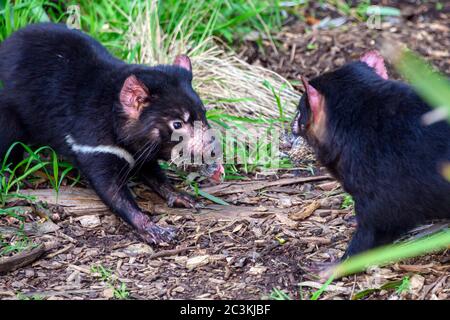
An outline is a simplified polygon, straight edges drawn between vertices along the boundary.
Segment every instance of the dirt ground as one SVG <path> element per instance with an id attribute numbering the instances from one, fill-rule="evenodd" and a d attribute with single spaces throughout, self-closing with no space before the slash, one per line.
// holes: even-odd
<path id="1" fill-rule="evenodd" d="M 298 159 L 297 170 L 281 171 L 275 176 L 258 175 L 246 181 L 225 183 L 217 186 L 204 186 L 205 191 L 220 197 L 232 205 L 224 207 L 210 204 L 199 213 L 181 209 L 170 209 L 139 183 L 132 188 L 143 208 L 156 212 L 154 216 L 160 225 L 173 225 L 179 228 L 178 244 L 164 247 L 152 247 L 142 244 L 130 228 L 109 213 L 89 190 L 76 188 L 62 189 L 57 206 L 31 208 L 25 203 L 24 210 L 29 210 L 26 231 L 34 241 L 46 245 L 37 249 L 41 255 L 34 263 L 0 276 L 0 299 L 34 298 L 57 299 L 115 299 L 123 282 L 131 299 L 267 299 L 274 288 L 285 291 L 292 299 L 306 299 L 322 285 L 310 267 L 317 263 L 333 261 L 342 255 L 354 229 L 355 224 L 351 207 L 343 206 L 344 195 L 342 190 L 314 160 Z M 383 24 L 381 30 L 370 29 L 364 24 L 350 19 L 343 26 L 333 29 L 321 29 L 308 33 L 304 31 L 312 25 L 301 21 L 293 21 L 275 38 L 282 44 L 276 53 L 268 42 L 262 48 L 248 41 L 239 53 L 250 62 L 268 67 L 295 81 L 301 74 L 312 77 L 358 57 L 362 52 L 377 47 L 382 37 L 396 38 L 422 54 L 440 70 L 450 75 L 450 5 L 446 3 L 444 9 L 436 12 L 434 4 L 426 6 L 402 5 L 403 18 Z M 450 292 L 450 255 L 448 251 L 405 261 L 337 280 L 323 294 L 320 299 L 350 299 L 355 296 L 364 299 L 448 299 Z M 10 219 L 0 219 L 0 230 L 4 233 L 18 222 Z M 38 189 L 39 199 L 54 203 L 51 192 Z M 396 289 L 405 277 L 410 278 L 410 290 L 402 292 Z M 41 224 L 36 214 L 50 217 L 51 221 Z M 324 10 L 323 15 L 338 16 L 333 10 Z M 71 201 L 77 201 L 76 208 Z"/>
<path id="2" fill-rule="evenodd" d="M 421 1 L 378 1 L 385 4 L 400 8 L 403 16 L 387 19 L 379 25 L 360 22 L 350 17 L 346 17 L 346 23 L 337 28 L 317 27 L 319 19 L 310 17 L 306 10 L 306 22 L 300 21 L 290 22 L 281 33 L 275 37 L 282 45 L 275 50 L 267 41 L 262 48 L 254 42 L 248 41 L 239 52 L 248 62 L 270 68 L 290 80 L 299 80 L 301 75 L 312 78 L 324 72 L 330 71 L 352 60 L 358 59 L 365 52 L 374 49 L 379 49 L 385 39 L 393 40 L 397 43 L 401 43 L 425 57 L 438 70 L 450 76 L 450 56 L 449 52 L 450 42 L 450 3 L 446 1 L 440 1 L 445 6 L 437 12 L 433 0 L 427 4 L 416 5 Z M 319 17 L 340 17 L 339 13 L 332 9 L 322 11 L 315 7 L 314 12 Z M 388 62 L 391 77 L 398 78 L 398 76 Z"/>

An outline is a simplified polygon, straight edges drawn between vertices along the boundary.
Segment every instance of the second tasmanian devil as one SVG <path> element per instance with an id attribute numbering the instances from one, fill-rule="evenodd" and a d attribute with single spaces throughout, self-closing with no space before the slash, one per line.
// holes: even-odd
<path id="1" fill-rule="evenodd" d="M 292 125 L 292 130 L 295 135 L 302 135 L 313 148 L 319 161 L 325 166 L 352 196 L 355 202 L 357 229 L 343 257 L 347 257 L 378 246 L 392 242 L 410 229 L 431 220 L 450 218 L 450 182 L 445 179 L 442 173 L 443 168 L 450 163 L 450 126 L 445 120 L 426 126 L 422 122 L 423 115 L 433 110 L 415 92 L 410 86 L 402 82 L 390 80 L 382 57 L 377 51 L 371 51 L 364 55 L 361 60 L 350 63 L 332 72 L 326 73 L 311 80 L 303 79 L 306 92 L 301 99 L 297 115 Z"/>
<path id="2" fill-rule="evenodd" d="M 11 144 L 16 141 L 50 146 L 62 155 L 70 158 L 87 178 L 104 203 L 134 228 L 146 242 L 155 243 L 172 240 L 175 233 L 172 227 L 163 228 L 152 222 L 149 217 L 135 202 L 126 183 L 131 174 L 138 173 L 145 183 L 168 201 L 169 205 L 192 208 L 196 206 L 195 199 L 174 189 L 158 164 L 157 159 L 170 160 L 172 148 L 179 142 L 170 139 L 174 132 L 182 134 L 192 153 L 201 153 L 207 149 L 215 149 L 217 142 L 207 134 L 209 126 L 205 116 L 204 105 L 191 85 L 192 77 L 191 62 L 187 56 L 178 56 L 172 65 L 162 65 L 151 67 L 126 63 L 114 57 L 97 41 L 78 30 L 72 30 L 63 25 L 47 23 L 32 25 L 17 31 L 0 45 L 0 79 L 4 85 L 0 95 L 0 158 L 4 157 Z M 195 121 L 199 123 L 204 135 L 200 138 L 193 135 Z M 221 175 L 223 169 L 220 163 L 213 174 L 214 179 Z M 17 151 L 12 154 L 13 160 L 21 156 Z"/>

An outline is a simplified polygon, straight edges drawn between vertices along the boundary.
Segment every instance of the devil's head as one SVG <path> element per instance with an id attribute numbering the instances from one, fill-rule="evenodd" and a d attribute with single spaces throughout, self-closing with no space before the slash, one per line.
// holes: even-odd
<path id="1" fill-rule="evenodd" d="M 349 97 L 353 94 L 352 90 L 369 90 L 374 81 L 382 81 L 388 79 L 387 71 L 382 56 L 376 51 L 369 51 L 361 57 L 359 61 L 352 62 L 334 71 L 326 73 L 315 78 L 310 81 L 302 76 L 302 80 L 305 92 L 299 103 L 296 115 L 291 126 L 292 132 L 294 136 L 303 136 L 313 147 L 317 147 L 327 140 L 327 135 L 329 134 L 330 124 L 337 121 L 330 121 L 330 117 L 334 117 L 337 112 L 351 112 L 351 106 L 359 106 L 356 103 L 352 105 L 344 106 L 345 110 L 336 110 L 341 107 L 339 102 L 342 95 Z M 361 83 L 362 79 L 368 83 Z"/>
<path id="2" fill-rule="evenodd" d="M 147 159 L 160 159 L 180 164 L 180 157 L 183 156 L 184 164 L 192 159 L 203 161 L 207 154 L 211 165 L 211 154 L 220 154 L 220 147 L 219 142 L 212 133 L 206 118 L 206 110 L 201 100 L 192 87 L 192 68 L 190 59 L 185 55 L 177 56 L 173 65 L 162 65 L 151 68 L 139 66 L 133 66 L 128 70 L 122 83 L 116 107 L 117 111 L 120 116 L 119 133 L 119 140 L 140 158 Z M 223 167 L 215 162 L 217 169 L 213 175 L 213 179 L 223 174 Z"/>

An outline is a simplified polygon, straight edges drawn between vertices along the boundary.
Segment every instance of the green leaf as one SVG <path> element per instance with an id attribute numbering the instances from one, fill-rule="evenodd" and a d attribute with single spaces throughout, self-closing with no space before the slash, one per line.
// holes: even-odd
<path id="1" fill-rule="evenodd" d="M 366 15 L 370 16 L 372 15 L 391 16 L 401 16 L 401 11 L 398 9 L 393 7 L 383 6 L 369 6 L 366 11 Z"/>
<path id="2" fill-rule="evenodd" d="M 312 295 L 311 300 L 318 300 L 318 299 L 331 283 L 334 279 L 334 275 L 331 275 L 326 282 L 322 285 L 320 289 L 319 289 Z"/>
<path id="3" fill-rule="evenodd" d="M 385 265 L 389 263 L 405 259 L 440 250 L 444 250 L 450 246 L 450 230 L 447 229 L 434 235 L 416 240 L 403 243 L 389 245 L 374 249 L 355 256 L 343 262 L 334 269 L 333 274 L 334 276 L 339 277 L 351 274 L 365 270 L 367 267 L 375 265 Z"/>
<path id="4" fill-rule="evenodd" d="M 421 58 L 412 52 L 408 51 L 404 51 L 401 55 L 401 57 L 395 65 L 403 76 L 414 86 L 418 93 L 420 95 L 431 105 L 435 107 L 444 107 L 450 111 L 450 89 L 450 85 L 446 77 L 438 73 L 433 71 L 431 67 Z M 450 121 L 450 113 L 449 111 L 449 119 Z"/>
<path id="5" fill-rule="evenodd" d="M 50 22 L 50 18 L 49 17 L 43 8 L 43 7 L 39 5 L 32 8 L 33 15 L 34 13 L 40 22 Z"/>
<path id="6" fill-rule="evenodd" d="M 228 206 L 229 204 L 223 200 L 208 193 L 200 189 L 198 189 L 198 194 L 203 197 L 215 203 L 220 205 L 224 205 Z"/>
<path id="7" fill-rule="evenodd" d="M 394 289 L 397 288 L 402 285 L 403 280 L 397 280 L 393 281 L 390 281 L 384 284 L 378 288 L 372 288 L 366 289 L 356 293 L 352 298 L 352 300 L 358 300 L 363 298 L 369 295 L 370 294 L 384 290 Z"/>

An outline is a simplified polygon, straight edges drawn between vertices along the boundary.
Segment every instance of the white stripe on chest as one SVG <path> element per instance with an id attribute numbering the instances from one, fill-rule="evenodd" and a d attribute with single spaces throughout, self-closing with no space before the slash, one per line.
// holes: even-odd
<path id="1" fill-rule="evenodd" d="M 74 153 L 89 154 L 102 153 L 111 154 L 116 156 L 127 161 L 130 167 L 134 167 L 135 163 L 135 159 L 133 157 L 129 152 L 122 148 L 116 146 L 110 145 L 104 145 L 92 146 L 77 144 L 71 135 L 66 135 L 66 141 Z"/>

